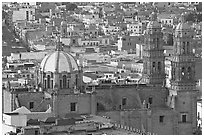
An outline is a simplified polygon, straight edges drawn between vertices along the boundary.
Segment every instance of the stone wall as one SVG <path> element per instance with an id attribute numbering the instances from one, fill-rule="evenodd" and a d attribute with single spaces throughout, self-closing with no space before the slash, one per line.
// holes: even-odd
<path id="1" fill-rule="evenodd" d="M 145 99 L 146 105 L 149 101 L 149 98 L 152 98 L 152 105 L 151 103 L 150 107 L 162 107 L 166 106 L 166 101 L 168 93 L 168 91 L 166 88 L 160 87 L 156 87 L 142 86 L 136 87 L 136 85 L 134 86 L 129 86 L 125 87 L 119 86 L 106 86 L 105 88 L 101 87 L 102 88 L 96 88 L 97 96 L 96 94 L 97 102 L 103 105 L 105 109 L 105 111 L 114 110 L 126 109 L 130 109 L 141 108 L 144 101 Z M 122 102 L 123 98 L 126 98 L 126 105 L 122 105 Z"/>
<path id="2" fill-rule="evenodd" d="M 65 116 L 65 114 L 70 113 L 87 114 L 89 114 L 94 113 L 96 105 L 94 105 L 92 101 L 95 101 L 94 96 L 93 98 L 92 94 L 74 94 L 70 95 L 58 95 L 57 99 L 56 97 L 55 99 L 54 108 L 54 112 L 59 114 L 61 116 Z M 76 111 L 71 111 L 71 103 L 76 103 Z"/>
<path id="3" fill-rule="evenodd" d="M 177 113 L 176 113 L 170 109 L 166 108 L 156 108 L 152 110 L 148 109 L 138 109 L 132 110 L 116 111 L 98 112 L 98 115 L 110 117 L 113 122 L 116 123 L 120 124 L 124 126 L 128 126 L 134 128 L 135 128 L 144 132 L 148 132 L 153 133 L 160 135 L 172 135 L 177 134 L 175 130 L 175 123 L 177 120 Z M 164 121 L 162 122 L 160 122 L 159 118 L 160 116 L 164 116 Z"/>

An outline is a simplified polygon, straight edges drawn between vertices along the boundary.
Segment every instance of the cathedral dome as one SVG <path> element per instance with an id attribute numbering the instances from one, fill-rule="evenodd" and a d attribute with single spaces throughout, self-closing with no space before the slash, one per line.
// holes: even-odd
<path id="1" fill-rule="evenodd" d="M 79 69 L 79 68 L 76 61 L 72 55 L 68 53 L 64 52 L 60 50 L 58 50 L 52 53 L 47 55 L 42 61 L 40 66 L 41 70 L 41 71 L 46 72 L 54 72 L 52 73 L 57 72 L 59 73 L 64 72 L 71 73 L 75 71 L 78 71 Z"/>
<path id="2" fill-rule="evenodd" d="M 190 27 L 187 22 L 185 22 L 184 18 L 184 14 L 182 14 L 180 19 L 180 23 L 176 26 L 176 31 L 189 30 L 190 28 Z"/>
<path id="3" fill-rule="evenodd" d="M 147 25 L 147 29 L 157 28 L 161 28 L 161 24 L 157 21 L 157 14 L 154 12 L 153 12 L 150 17 L 151 19 L 151 20 Z"/>
<path id="4" fill-rule="evenodd" d="M 189 30 L 190 26 L 186 23 L 180 23 L 176 26 L 176 30 Z"/>

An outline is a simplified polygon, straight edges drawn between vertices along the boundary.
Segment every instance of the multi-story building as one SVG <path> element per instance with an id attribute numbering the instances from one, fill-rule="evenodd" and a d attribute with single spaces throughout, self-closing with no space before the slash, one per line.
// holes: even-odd
<path id="1" fill-rule="evenodd" d="M 175 14 L 160 14 L 159 16 L 158 14 L 158 19 L 162 24 L 163 26 L 167 25 L 165 26 L 173 26 L 175 23 Z"/>
<path id="2" fill-rule="evenodd" d="M 143 44 L 144 38 L 144 36 L 143 35 L 135 36 L 130 36 L 126 35 L 126 36 L 119 37 L 118 42 L 118 49 L 121 50 L 132 51 L 136 51 L 136 44 L 140 44 L 139 45 Z"/>
<path id="3" fill-rule="evenodd" d="M 127 24 L 127 31 L 131 32 L 129 33 L 139 34 L 143 34 L 144 29 L 145 25 L 144 23 L 140 22 L 135 22 L 137 23 Z"/>
<path id="4" fill-rule="evenodd" d="M 114 25 L 111 25 L 107 26 L 103 26 L 102 28 L 104 32 L 105 35 L 114 35 L 121 31 L 121 28 L 118 26 Z"/>
<path id="5" fill-rule="evenodd" d="M 27 20 L 28 21 L 35 20 L 35 8 L 31 7 L 28 7 L 24 8 L 19 8 L 15 10 L 12 11 L 13 15 L 12 13 L 12 22 L 15 22 L 19 20 Z"/>

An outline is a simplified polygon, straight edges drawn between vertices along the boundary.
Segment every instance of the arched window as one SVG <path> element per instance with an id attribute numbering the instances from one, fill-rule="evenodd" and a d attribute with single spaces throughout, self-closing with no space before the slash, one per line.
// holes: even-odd
<path id="1" fill-rule="evenodd" d="M 50 75 L 48 75 L 47 78 L 47 88 L 50 88 Z"/>
<path id="2" fill-rule="evenodd" d="M 191 79 L 191 74 L 192 72 L 191 67 L 188 67 L 187 71 L 188 77 L 188 79 Z"/>
<path id="3" fill-rule="evenodd" d="M 161 68 L 161 62 L 158 62 L 158 71 L 160 74 Z"/>
<path id="4" fill-rule="evenodd" d="M 76 40 L 74 38 L 72 41 L 73 44 L 76 44 Z"/>
<path id="5" fill-rule="evenodd" d="M 183 42 L 182 50 L 182 54 L 185 54 L 186 50 L 185 52 L 185 42 Z"/>
<path id="6" fill-rule="evenodd" d="M 153 71 L 154 73 L 156 70 L 156 63 L 154 61 L 152 65 Z"/>
<path id="7" fill-rule="evenodd" d="M 157 38 L 157 40 L 156 47 L 159 48 L 159 38 Z"/>
<path id="8" fill-rule="evenodd" d="M 172 80 L 176 79 L 175 78 L 175 68 L 172 68 Z"/>
<path id="9" fill-rule="evenodd" d="M 62 89 L 62 80 L 60 80 L 60 89 Z"/>
<path id="10" fill-rule="evenodd" d="M 78 85 L 78 75 L 76 75 L 75 87 L 76 86 Z"/>
<path id="11" fill-rule="evenodd" d="M 45 78 L 44 83 L 44 87 L 46 90 L 47 86 L 47 82 L 46 84 L 47 80 Z"/>
<path id="12" fill-rule="evenodd" d="M 53 90 L 53 80 L 51 80 L 51 87 Z"/>
<path id="13" fill-rule="evenodd" d="M 69 88 L 69 80 L 67 80 L 67 88 Z"/>
<path id="14" fill-rule="evenodd" d="M 186 68 L 182 67 L 181 72 L 181 79 L 184 79 L 185 75 L 185 69 Z"/>
<path id="15" fill-rule="evenodd" d="M 190 46 L 188 41 L 187 44 L 187 53 L 190 53 Z"/>
<path id="16" fill-rule="evenodd" d="M 53 72 L 51 72 L 51 78 L 53 78 Z"/>
<path id="17" fill-rule="evenodd" d="M 153 48 L 156 48 L 157 42 L 156 43 L 156 38 L 154 38 L 153 41 L 153 46 L 154 44 Z"/>
<path id="18" fill-rule="evenodd" d="M 63 77 L 63 88 L 66 88 L 67 80 L 67 78 L 65 74 Z"/>

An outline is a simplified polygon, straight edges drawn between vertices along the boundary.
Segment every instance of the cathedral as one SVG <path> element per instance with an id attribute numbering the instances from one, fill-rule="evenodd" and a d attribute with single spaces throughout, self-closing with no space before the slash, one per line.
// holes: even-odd
<path id="1" fill-rule="evenodd" d="M 196 130 L 197 124 L 196 120 L 197 106 L 197 96 L 196 92 L 194 55 L 192 51 L 193 32 L 185 21 L 183 16 L 181 17 L 180 22 L 175 29 L 174 38 L 174 51 L 171 62 L 172 68 L 171 88 L 169 89 L 165 87 L 165 68 L 164 63 L 165 59 L 163 51 L 161 25 L 157 20 L 157 14 L 152 12 L 150 21 L 145 32 L 144 51 L 143 59 L 144 67 L 143 76 L 141 81 L 147 84 L 126 85 L 94 86 L 86 87 L 83 81 L 83 73 L 82 69 L 77 63 L 75 59 L 70 53 L 64 52 L 61 43 L 58 41 L 55 51 L 45 56 L 40 65 L 37 75 L 36 83 L 37 85 L 37 91 L 33 92 L 31 91 L 23 93 L 9 87 L 3 91 L 4 93 L 4 112 L 11 112 L 19 107 L 18 105 L 24 106 L 34 112 L 46 111 L 50 105 L 52 116 L 57 117 L 63 117 L 69 113 L 100 115 L 105 115 L 117 123 L 127 126 L 130 126 L 148 132 L 164 135 L 190 135 Z"/>

